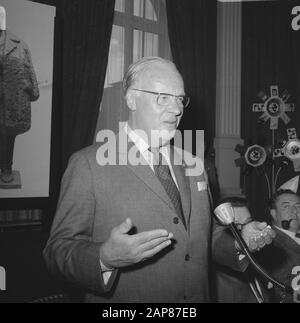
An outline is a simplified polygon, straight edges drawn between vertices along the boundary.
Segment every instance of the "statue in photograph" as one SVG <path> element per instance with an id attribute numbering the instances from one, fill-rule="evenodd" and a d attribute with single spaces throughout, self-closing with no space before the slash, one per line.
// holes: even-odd
<path id="1" fill-rule="evenodd" d="M 26 132 L 31 128 L 31 102 L 36 101 L 39 97 L 39 90 L 36 77 L 31 58 L 31 55 L 27 45 L 21 40 L 6 29 L 6 15 L 4 7 L 0 7 L 0 171 L 0 185 L 6 184 L 8 189 L 10 183 L 14 183 L 14 173 L 12 169 L 14 148 L 16 136 Z"/>

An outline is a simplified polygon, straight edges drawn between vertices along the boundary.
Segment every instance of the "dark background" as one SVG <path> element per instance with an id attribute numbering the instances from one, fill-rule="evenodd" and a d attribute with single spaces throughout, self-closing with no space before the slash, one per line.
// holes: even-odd
<path id="1" fill-rule="evenodd" d="M 269 121 L 263 125 L 258 121 L 262 113 L 252 112 L 252 104 L 264 102 L 258 97 L 259 92 L 264 91 L 269 97 L 271 85 L 278 85 L 280 96 L 286 89 L 291 96 L 287 103 L 294 103 L 296 108 L 295 112 L 286 114 L 293 120 L 286 125 L 280 119 L 278 128 L 275 132 L 275 146 L 279 146 L 281 139 L 287 139 L 286 128 L 295 128 L 300 139 L 300 90 L 299 86 L 300 68 L 300 33 L 292 29 L 291 25 L 292 17 L 291 13 L 294 6 L 299 5 L 299 1 L 269 1 L 265 2 L 247 2 L 243 3 L 242 42 L 242 109 L 241 134 L 246 143 L 266 145 L 272 143 L 271 131 L 269 127 Z M 253 216 L 263 221 L 266 217 L 266 207 L 268 203 L 268 191 L 265 179 L 261 172 L 253 171 L 251 176 L 246 176 L 245 191 Z M 292 163 L 287 168 L 280 172 L 276 189 L 287 180 L 297 175 L 294 171 Z M 279 168 L 283 158 L 275 160 L 275 172 Z M 266 168 L 269 176 L 270 176 L 270 168 Z"/>

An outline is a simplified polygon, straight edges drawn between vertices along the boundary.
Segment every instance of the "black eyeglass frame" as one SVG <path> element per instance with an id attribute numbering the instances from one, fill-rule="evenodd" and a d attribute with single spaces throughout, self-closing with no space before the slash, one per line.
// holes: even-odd
<path id="1" fill-rule="evenodd" d="M 190 98 L 188 96 L 184 95 L 175 95 L 168 93 L 164 93 L 151 91 L 138 89 L 134 88 L 131 89 L 139 92 L 143 92 L 155 95 L 157 95 L 157 103 L 161 106 L 166 106 L 168 105 L 163 105 L 158 103 L 159 96 L 163 95 L 171 97 L 175 97 L 176 98 L 176 102 L 178 102 L 177 100 L 178 98 L 182 98 L 187 100 L 187 102 L 184 106 L 183 101 L 180 102 L 182 103 L 184 110 L 188 106 L 190 102 Z"/>

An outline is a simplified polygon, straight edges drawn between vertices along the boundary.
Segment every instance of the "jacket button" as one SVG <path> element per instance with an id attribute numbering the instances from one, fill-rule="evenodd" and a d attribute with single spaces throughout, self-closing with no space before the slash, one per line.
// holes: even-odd
<path id="1" fill-rule="evenodd" d="M 190 258 L 189 254 L 186 254 L 185 257 L 185 261 L 189 261 L 190 259 Z"/>
<path id="2" fill-rule="evenodd" d="M 176 224 L 180 223 L 179 222 L 179 218 L 178 217 L 174 217 L 173 219 L 173 223 Z"/>

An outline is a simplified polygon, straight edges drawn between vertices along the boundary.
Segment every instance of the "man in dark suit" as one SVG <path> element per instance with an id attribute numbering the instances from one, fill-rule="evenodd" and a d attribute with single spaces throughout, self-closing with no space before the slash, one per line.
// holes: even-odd
<path id="1" fill-rule="evenodd" d="M 180 149 L 169 145 L 189 100 L 185 94 L 183 81 L 181 76 L 172 62 L 156 57 L 148 57 L 140 60 L 130 67 L 124 78 L 124 92 L 129 111 L 129 119 L 116 138 L 107 133 L 107 142 L 86 148 L 74 154 L 63 177 L 60 198 L 50 237 L 44 252 L 45 259 L 51 271 L 82 287 L 87 291 L 86 302 L 206 302 L 210 301 L 209 282 L 209 262 L 211 250 L 211 224 L 210 205 L 206 178 L 202 160 Z M 234 240 L 220 227 L 214 230 L 213 245 L 213 252 L 215 259 L 237 269 L 241 267 Z M 260 233 L 267 229 L 254 222 L 247 225 L 260 239 L 261 245 L 266 244 Z M 98 141 L 105 141 L 103 132 L 98 135 Z"/>
<path id="2" fill-rule="evenodd" d="M 267 289 L 267 282 L 259 275 L 255 271 L 252 266 L 248 266 L 245 271 L 237 271 L 225 266 L 217 265 L 216 268 L 215 291 L 215 298 L 218 303 L 271 303 L 273 300 L 273 293 Z M 222 201 L 225 202 L 230 202 L 233 208 L 235 219 L 234 221 L 237 228 L 242 231 L 243 226 L 252 221 L 251 215 L 247 205 L 246 199 L 239 197 L 231 197 Z M 272 242 L 270 238 L 269 243 Z M 241 257 L 245 257 L 243 254 Z"/>
<path id="3" fill-rule="evenodd" d="M 272 198 L 270 202 L 270 214 L 272 218 L 272 222 L 276 235 L 272 245 L 264 250 L 263 251 L 261 257 L 266 269 L 272 276 L 285 285 L 292 287 L 295 291 L 294 295 L 288 294 L 275 287 L 276 302 L 288 303 L 299 302 L 299 297 L 296 292 L 300 280 L 296 278 L 300 271 L 300 198 L 294 191 L 288 190 L 279 190 Z"/>

